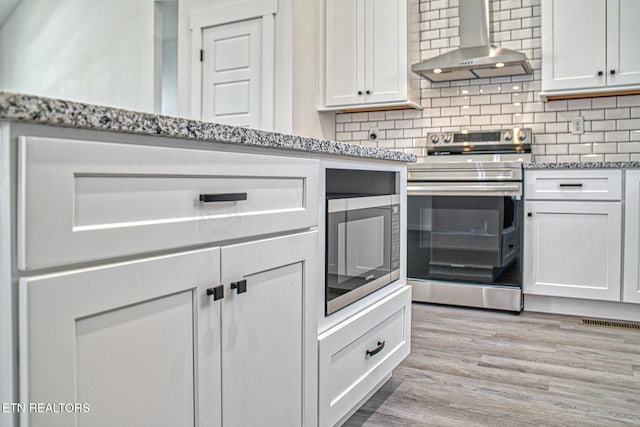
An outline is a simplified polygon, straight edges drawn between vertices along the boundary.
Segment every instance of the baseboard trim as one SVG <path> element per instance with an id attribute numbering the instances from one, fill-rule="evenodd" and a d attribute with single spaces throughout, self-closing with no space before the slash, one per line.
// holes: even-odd
<path id="1" fill-rule="evenodd" d="M 524 312 L 537 312 L 576 316 L 593 317 L 598 318 L 640 322 L 640 304 L 636 304 L 602 301 L 533 295 L 524 294 Z"/>

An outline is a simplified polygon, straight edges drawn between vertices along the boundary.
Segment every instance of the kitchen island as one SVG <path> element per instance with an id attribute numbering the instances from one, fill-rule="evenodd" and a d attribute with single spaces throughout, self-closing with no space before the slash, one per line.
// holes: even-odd
<path id="1" fill-rule="evenodd" d="M 68 425 L 81 418 L 83 423 L 119 425 L 327 425 L 345 418 L 390 377 L 391 371 L 409 351 L 410 300 L 402 249 L 400 279 L 326 318 L 324 312 L 325 169 L 334 168 L 395 172 L 401 203 L 401 229 L 405 230 L 406 162 L 415 160 L 414 156 L 392 151 L 47 98 L 1 93 L 0 98 L 0 310 L 1 317 L 0 401 L 11 405 L 0 415 L 3 425 Z M 341 337 L 362 326 L 369 328 L 390 324 L 382 332 L 402 336 L 401 344 L 370 357 L 344 400 L 330 397 L 344 385 L 336 372 L 318 372 L 319 366 L 331 366 L 318 356 L 318 333 L 327 341 L 335 329 Z M 374 348 L 381 337 L 365 328 L 363 347 Z M 47 411 L 47 403 L 58 405 L 57 411 Z M 319 384 L 318 377 L 331 379 Z"/>

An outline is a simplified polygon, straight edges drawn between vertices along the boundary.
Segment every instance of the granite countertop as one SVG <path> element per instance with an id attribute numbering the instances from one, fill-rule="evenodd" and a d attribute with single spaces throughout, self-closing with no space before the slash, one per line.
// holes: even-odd
<path id="1" fill-rule="evenodd" d="M 630 161 L 628 162 L 588 162 L 542 163 L 523 163 L 523 169 L 604 169 L 627 168 L 640 168 L 640 161 Z"/>
<path id="2" fill-rule="evenodd" d="M 412 154 L 345 143 L 264 131 L 176 117 L 115 108 L 29 95 L 0 92 L 0 120 L 16 121 L 55 126 L 146 135 L 153 135 L 202 141 L 317 153 L 406 162 L 416 162 L 416 156 Z"/>

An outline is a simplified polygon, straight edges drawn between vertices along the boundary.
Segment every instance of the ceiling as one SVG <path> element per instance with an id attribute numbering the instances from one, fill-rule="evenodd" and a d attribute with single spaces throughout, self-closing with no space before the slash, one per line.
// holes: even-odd
<path id="1" fill-rule="evenodd" d="M 1 27 L 4 23 L 6 19 L 16 6 L 21 0 L 0 0 L 0 25 Z"/>

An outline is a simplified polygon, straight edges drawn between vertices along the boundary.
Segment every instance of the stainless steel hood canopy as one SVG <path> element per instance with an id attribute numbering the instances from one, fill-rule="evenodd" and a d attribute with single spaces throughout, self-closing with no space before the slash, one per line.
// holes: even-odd
<path id="1" fill-rule="evenodd" d="M 435 82 L 531 74 L 533 70 L 525 54 L 489 44 L 489 0 L 459 0 L 459 6 L 461 47 L 450 52 L 434 57 L 413 65 L 412 70 L 423 77 Z"/>

